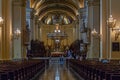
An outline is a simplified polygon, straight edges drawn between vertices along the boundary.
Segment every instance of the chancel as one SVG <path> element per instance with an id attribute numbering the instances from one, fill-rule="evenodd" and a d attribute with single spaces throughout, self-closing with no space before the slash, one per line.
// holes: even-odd
<path id="1" fill-rule="evenodd" d="M 0 80 L 120 80 L 120 15 L 120 11 L 119 6 L 120 8 L 120 0 L 0 0 Z"/>
<path id="2" fill-rule="evenodd" d="M 61 31 L 60 26 L 59 24 L 54 25 L 56 26 L 54 32 L 50 33 L 48 33 L 47 37 L 51 39 L 52 41 L 53 39 L 53 45 L 50 47 L 53 47 L 53 51 L 64 51 L 60 49 L 62 48 L 63 47 L 65 47 L 61 45 L 62 42 L 65 38 L 66 40 L 68 36 L 67 35 L 64 31 Z M 61 48 L 60 48 L 60 47 L 61 47 Z"/>

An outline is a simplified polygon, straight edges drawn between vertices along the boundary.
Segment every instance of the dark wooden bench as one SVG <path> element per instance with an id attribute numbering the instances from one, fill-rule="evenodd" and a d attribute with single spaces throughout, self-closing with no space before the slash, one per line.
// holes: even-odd
<path id="1" fill-rule="evenodd" d="M 21 61 L 0 61 L 0 80 L 29 80 L 33 77 L 34 77 L 35 74 L 45 68 L 45 60 L 23 60 Z"/>
<path id="2" fill-rule="evenodd" d="M 119 79 L 120 73 L 119 75 L 120 71 L 120 65 L 117 60 L 116 62 L 115 60 L 115 64 L 114 61 L 107 63 L 104 64 L 104 63 L 98 61 L 86 60 L 81 61 L 79 60 L 69 59 L 71 60 L 67 60 L 67 64 L 81 76 L 86 80 L 110 80 Z"/>

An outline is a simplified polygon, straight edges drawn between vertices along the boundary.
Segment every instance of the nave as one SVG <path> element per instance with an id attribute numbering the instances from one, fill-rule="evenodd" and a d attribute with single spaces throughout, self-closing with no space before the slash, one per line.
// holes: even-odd
<path id="1" fill-rule="evenodd" d="M 59 57 L 57 58 L 52 58 L 50 61 L 48 69 L 46 66 L 45 69 L 46 67 L 45 71 L 37 75 L 33 80 L 85 80 L 83 79 L 76 73 L 68 67 L 67 69 L 68 64 L 67 66 L 66 63 L 65 58 L 63 62 L 61 62 Z"/>
<path id="2" fill-rule="evenodd" d="M 6 61 L 0 61 L 0 80 L 120 80 L 120 60 L 104 60 L 100 61 L 92 60 L 82 60 L 76 59 L 54 58 L 50 58 L 48 59 L 32 59 L 17 61 L 18 60 Z"/>
<path id="3" fill-rule="evenodd" d="M 120 80 L 120 14 L 120 0 L 0 0 L 0 80 L 31 80 L 33 77 L 38 76 L 33 80 L 44 80 L 44 77 L 47 78 L 46 80 L 75 80 L 80 80 L 82 79 L 77 79 L 73 72 L 74 71 L 84 78 L 86 80 Z M 70 57 L 70 59 L 66 60 L 65 64 L 62 67 L 59 63 L 59 58 L 52 58 L 49 63 L 49 59 L 31 59 L 41 57 L 41 58 L 50 57 L 57 57 L 59 56 Z"/>

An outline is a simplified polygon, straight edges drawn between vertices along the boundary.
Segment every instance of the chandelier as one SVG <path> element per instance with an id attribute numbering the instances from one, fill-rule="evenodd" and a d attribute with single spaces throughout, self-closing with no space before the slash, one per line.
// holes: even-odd
<path id="1" fill-rule="evenodd" d="M 67 38 L 68 36 L 66 33 L 60 30 L 60 25 L 58 24 L 56 24 L 56 28 L 55 28 L 54 32 L 49 33 L 48 32 L 47 37 L 54 40 L 62 40 Z"/>

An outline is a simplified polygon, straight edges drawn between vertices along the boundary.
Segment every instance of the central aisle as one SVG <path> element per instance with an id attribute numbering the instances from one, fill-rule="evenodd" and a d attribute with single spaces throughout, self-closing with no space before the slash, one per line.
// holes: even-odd
<path id="1" fill-rule="evenodd" d="M 59 60 L 58 58 L 58 60 L 54 59 L 50 61 L 50 64 L 48 69 L 45 69 L 44 73 L 41 75 L 37 77 L 38 78 L 34 80 L 81 80 L 83 79 L 78 79 L 77 76 L 74 75 L 73 72 L 72 72 L 68 69 L 66 67 L 65 62 L 63 63 L 62 61 L 62 64 Z"/>

